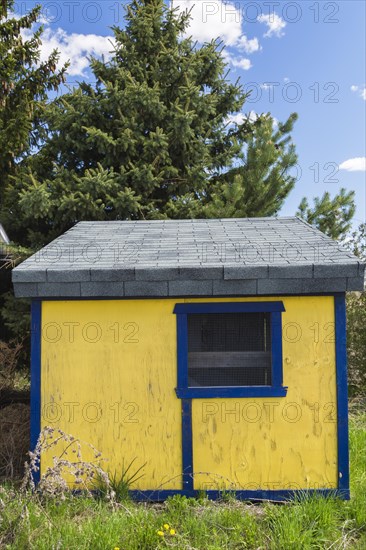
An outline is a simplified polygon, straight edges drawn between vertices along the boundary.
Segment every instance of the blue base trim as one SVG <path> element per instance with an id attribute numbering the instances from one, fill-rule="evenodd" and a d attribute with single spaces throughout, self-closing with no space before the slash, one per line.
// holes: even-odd
<path id="1" fill-rule="evenodd" d="M 41 422 L 41 344 L 41 312 L 42 302 L 33 300 L 31 304 L 31 391 L 30 389 L 31 407 L 30 436 L 30 447 L 33 452 L 35 449 L 40 432 Z M 35 483 L 38 483 L 40 476 L 40 471 L 33 473 L 33 479 Z"/>
<path id="2" fill-rule="evenodd" d="M 337 399 L 337 442 L 338 464 L 338 489 L 349 493 L 349 445 L 348 422 L 348 398 L 347 375 L 346 325 L 346 314 L 345 295 L 335 295 L 335 335 L 336 369 Z"/>
<path id="3" fill-rule="evenodd" d="M 303 497 L 310 496 L 335 497 L 344 500 L 349 500 L 349 491 L 341 491 L 337 489 L 305 489 L 303 490 L 248 490 L 226 491 L 225 492 L 214 490 L 201 491 L 197 490 L 166 490 L 142 491 L 134 490 L 129 493 L 132 499 L 136 501 L 149 501 L 153 502 L 166 500 L 167 498 L 175 495 L 179 495 L 189 497 L 198 497 L 204 494 L 209 500 L 218 500 L 230 494 L 238 500 L 259 501 L 265 500 L 270 501 L 283 502 L 292 500 Z"/>
<path id="4" fill-rule="evenodd" d="M 267 386 L 246 386 L 218 387 L 212 386 L 214 387 L 199 387 L 177 388 L 175 389 L 177 397 L 182 399 L 197 398 L 220 398 L 243 397 L 285 397 L 287 393 L 287 387 L 279 386 L 281 387 Z"/>

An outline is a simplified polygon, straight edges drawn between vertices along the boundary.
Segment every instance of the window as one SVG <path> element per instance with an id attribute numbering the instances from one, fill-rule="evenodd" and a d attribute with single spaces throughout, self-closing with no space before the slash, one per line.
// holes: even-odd
<path id="1" fill-rule="evenodd" d="M 233 303 L 212 303 L 176 304 L 174 312 L 177 316 L 178 375 L 177 396 L 183 398 L 195 397 L 284 396 L 287 390 L 282 384 L 282 338 L 281 313 L 284 309 L 282 302 L 237 302 Z"/>
<path id="2" fill-rule="evenodd" d="M 187 315 L 188 325 L 188 387 L 221 386 L 236 386 L 271 385 L 271 356 L 270 317 L 269 313 L 243 313 L 201 314 Z"/>

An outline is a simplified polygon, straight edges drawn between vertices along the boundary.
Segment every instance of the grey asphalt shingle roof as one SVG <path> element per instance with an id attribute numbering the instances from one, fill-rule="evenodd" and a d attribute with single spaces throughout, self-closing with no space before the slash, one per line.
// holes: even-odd
<path id="1" fill-rule="evenodd" d="M 91 222 L 80 222 L 13 270 L 13 281 L 16 295 L 32 297 L 75 297 L 192 296 L 302 294 L 364 290 L 364 267 L 354 255 L 341 247 L 334 241 L 297 217 L 273 218 Z"/>

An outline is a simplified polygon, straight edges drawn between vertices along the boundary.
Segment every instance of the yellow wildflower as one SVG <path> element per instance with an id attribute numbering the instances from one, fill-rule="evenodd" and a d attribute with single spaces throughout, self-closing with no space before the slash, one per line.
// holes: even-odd
<path id="1" fill-rule="evenodd" d="M 175 535 L 176 533 L 176 532 L 174 529 L 170 529 L 170 535 Z"/>
<path id="2" fill-rule="evenodd" d="M 169 524 L 165 523 L 163 526 L 165 530 L 169 530 L 169 526 L 170 528 Z"/>
<path id="3" fill-rule="evenodd" d="M 158 533 L 157 534 L 160 536 L 164 536 L 164 532 L 160 530 L 156 532 Z"/>

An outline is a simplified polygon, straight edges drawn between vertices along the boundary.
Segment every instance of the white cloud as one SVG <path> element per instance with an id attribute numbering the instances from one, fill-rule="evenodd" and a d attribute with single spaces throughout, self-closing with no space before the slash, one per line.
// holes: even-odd
<path id="1" fill-rule="evenodd" d="M 234 115 L 229 115 L 226 120 L 226 123 L 233 124 L 242 124 L 245 120 L 249 119 L 250 122 L 254 122 L 258 117 L 258 115 L 255 111 L 251 111 L 248 113 L 243 113 L 241 112 Z"/>
<path id="2" fill-rule="evenodd" d="M 248 113 L 243 113 L 241 112 L 234 115 L 229 115 L 225 122 L 231 124 L 242 124 L 247 118 L 250 122 L 254 122 L 261 116 L 268 116 L 263 113 L 261 115 L 252 110 Z M 273 131 L 277 130 L 279 125 L 279 121 L 275 116 L 269 115 L 272 120 Z"/>
<path id="3" fill-rule="evenodd" d="M 286 22 L 279 16 L 274 12 L 270 14 L 262 14 L 258 16 L 258 21 L 265 24 L 268 28 L 267 32 L 264 35 L 264 37 L 271 37 L 273 36 L 280 37 L 284 35 L 283 29 L 285 28 Z"/>
<path id="4" fill-rule="evenodd" d="M 253 53 L 259 50 L 260 48 L 259 42 L 257 38 L 249 39 L 244 35 L 242 35 L 240 39 L 238 41 L 236 45 L 238 48 L 243 50 L 248 54 Z"/>
<path id="5" fill-rule="evenodd" d="M 242 13 L 233 4 L 221 2 L 223 0 L 215 0 L 208 2 L 203 2 L 199 0 L 173 0 L 172 4 L 174 8 L 179 8 L 179 11 L 191 10 L 191 19 L 188 34 L 200 42 L 210 41 L 220 36 L 227 46 L 236 44 L 242 35 Z"/>
<path id="6" fill-rule="evenodd" d="M 249 59 L 245 58 L 231 57 L 229 60 L 234 67 L 236 67 L 240 68 L 244 70 L 249 70 L 252 66 L 251 62 Z"/>
<path id="7" fill-rule="evenodd" d="M 366 171 L 366 157 L 359 157 L 355 158 L 349 159 L 340 164 L 339 167 L 340 170 L 345 170 L 350 172 L 359 171 Z"/>
<path id="8" fill-rule="evenodd" d="M 186 10 L 190 11 L 191 16 L 190 25 L 186 34 L 201 43 L 208 42 L 217 38 L 221 38 L 226 47 L 236 48 L 240 51 L 250 54 L 260 50 L 260 44 L 256 37 L 249 39 L 242 31 L 243 19 L 242 10 L 237 7 L 237 3 L 224 2 L 224 0 L 213 0 L 209 2 L 203 2 L 200 0 L 172 0 L 172 4 L 174 8 L 178 8 L 181 12 Z M 228 62 L 234 66 L 247 70 L 252 66 L 250 60 L 236 56 L 225 52 L 225 56 Z"/>
<path id="9" fill-rule="evenodd" d="M 41 38 L 42 42 L 40 49 L 41 54 L 40 58 L 42 62 L 47 59 L 54 49 L 57 49 L 60 53 L 58 65 L 59 69 L 66 61 L 70 61 L 70 65 L 67 72 L 71 76 L 85 76 L 85 71 L 89 65 L 88 57 L 93 56 L 98 57 L 103 55 L 107 59 L 111 58 L 111 53 L 113 49 L 112 40 L 112 36 L 103 36 L 92 34 L 79 34 L 75 33 L 69 34 L 62 28 L 58 28 L 54 30 L 46 26 Z M 30 39 L 34 33 L 30 30 L 26 30 L 22 32 L 23 39 Z"/>
<path id="10" fill-rule="evenodd" d="M 251 122 L 255 122 L 259 116 L 255 111 L 250 111 L 247 116 L 248 116 L 248 117 L 250 121 Z"/>
<path id="11" fill-rule="evenodd" d="M 239 125 L 243 123 L 246 118 L 246 114 L 245 116 L 244 113 L 236 113 L 238 114 L 228 116 L 225 122 L 229 124 L 235 124 Z"/>
<path id="12" fill-rule="evenodd" d="M 42 25 L 48 25 L 52 23 L 52 17 L 47 15 L 46 13 L 41 12 L 37 19 L 37 23 L 41 24 Z"/>
<path id="13" fill-rule="evenodd" d="M 244 70 L 249 70 L 252 66 L 250 59 L 245 58 L 233 54 L 226 49 L 222 52 L 224 58 L 226 62 L 230 64 L 234 67 L 240 68 Z"/>
<path id="14" fill-rule="evenodd" d="M 366 101 L 366 86 L 361 87 L 356 85 L 352 85 L 350 88 L 352 92 L 356 92 L 362 99 Z"/>

